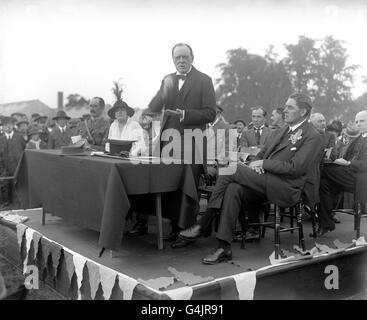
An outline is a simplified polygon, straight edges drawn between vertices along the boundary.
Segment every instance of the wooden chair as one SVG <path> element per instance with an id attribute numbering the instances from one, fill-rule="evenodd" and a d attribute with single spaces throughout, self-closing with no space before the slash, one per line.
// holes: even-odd
<path id="1" fill-rule="evenodd" d="M 248 228 L 252 226 L 261 226 L 263 229 L 261 234 L 265 235 L 265 228 L 270 228 L 274 229 L 274 243 L 275 259 L 279 259 L 280 249 L 280 232 L 293 232 L 294 230 L 298 230 L 299 236 L 299 244 L 303 251 L 307 250 L 306 249 L 303 230 L 301 207 L 301 203 L 299 202 L 294 206 L 286 208 L 281 208 L 274 204 L 274 221 L 268 222 L 267 217 L 270 215 L 270 211 L 266 217 L 264 216 L 264 221 L 257 223 L 248 223 L 248 216 L 246 213 L 243 220 L 242 229 L 242 234 L 241 249 L 244 249 L 245 247 L 246 236 Z M 281 227 L 281 217 L 292 217 L 291 224 L 290 228 Z M 295 228 L 293 225 L 293 219 L 296 219 L 297 226 Z"/>
<path id="2" fill-rule="evenodd" d="M 353 194 L 354 199 L 353 200 L 353 209 L 340 209 L 336 208 L 333 212 L 338 213 L 338 212 L 343 213 L 354 216 L 354 229 L 356 233 L 357 240 L 360 236 L 360 230 L 361 218 L 367 217 L 367 213 L 366 209 L 367 203 L 367 172 L 359 172 L 356 174 L 355 191 Z"/>
<path id="3" fill-rule="evenodd" d="M 360 236 L 360 232 L 361 218 L 363 218 L 367 217 L 367 208 L 366 210 L 367 203 L 367 199 L 364 201 L 360 201 L 356 199 L 356 195 L 354 194 L 353 208 L 347 209 L 340 209 L 338 208 L 333 210 L 333 213 L 341 213 L 350 215 L 354 216 L 354 229 L 356 232 L 356 238 L 357 240 Z"/>

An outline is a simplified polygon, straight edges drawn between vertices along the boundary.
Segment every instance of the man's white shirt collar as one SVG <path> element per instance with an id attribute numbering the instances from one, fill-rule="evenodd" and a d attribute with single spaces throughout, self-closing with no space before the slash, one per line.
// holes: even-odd
<path id="1" fill-rule="evenodd" d="M 305 119 L 300 123 L 293 126 L 289 126 L 289 132 L 293 132 L 298 128 L 306 121 L 308 120 L 307 118 Z"/>
<path id="2" fill-rule="evenodd" d="M 254 125 L 254 130 L 264 130 L 262 129 L 266 126 L 264 124 L 262 125 L 258 128 L 257 129 Z"/>
<path id="3" fill-rule="evenodd" d="M 58 128 L 59 128 L 61 132 L 65 132 L 66 128 L 66 126 L 64 127 L 58 126 Z"/>
<path id="4" fill-rule="evenodd" d="M 13 130 L 12 132 L 8 134 L 9 133 L 5 133 L 7 139 L 10 139 L 8 138 L 12 139 L 14 132 Z"/>

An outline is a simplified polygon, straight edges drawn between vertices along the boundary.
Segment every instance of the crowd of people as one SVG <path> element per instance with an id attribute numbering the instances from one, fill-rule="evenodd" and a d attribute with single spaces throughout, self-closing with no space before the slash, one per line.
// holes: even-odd
<path id="1" fill-rule="evenodd" d="M 69 146 L 81 139 L 85 139 L 90 149 L 98 151 L 109 150 L 108 139 L 125 140 L 135 140 L 131 151 L 133 155 L 143 154 L 146 150 L 149 143 L 149 134 L 155 130 L 150 130 L 155 114 L 144 112 L 138 122 L 131 119 L 135 111 L 123 101 L 116 101 L 112 108 L 108 110 L 109 119 L 103 116 L 106 102 L 98 96 L 90 100 L 90 113 L 85 115 L 78 119 L 71 119 L 64 110 L 59 110 L 52 119 L 34 112 L 28 120 L 27 115 L 20 113 L 14 113 L 10 116 L 0 116 L 0 177 L 6 177 L 13 176 L 20 162 L 22 154 L 25 149 L 60 149 L 65 146 Z M 1 207 L 8 207 L 12 202 L 14 190 L 9 180 L 1 182 Z"/>
<path id="2" fill-rule="evenodd" d="M 164 76 L 161 86 L 138 121 L 133 121 L 134 109 L 120 99 L 107 112 L 109 119 L 103 117 L 105 102 L 100 96 L 90 100 L 90 114 L 78 119 L 71 119 L 62 109 L 50 120 L 34 113 L 30 121 L 16 115 L 1 118 L 2 129 L 0 135 L 1 175 L 13 175 L 24 149 L 57 149 L 75 142 L 76 136 L 87 141 L 92 150 L 109 151 L 109 140 L 127 140 L 134 141 L 131 151 L 131 155 L 152 154 L 152 146 L 157 145 L 161 151 L 170 141 L 161 137 L 162 132 L 177 131 L 181 136 L 181 142 L 184 146 L 184 134 L 187 129 L 204 131 L 210 127 L 215 134 L 217 129 L 237 129 L 237 143 L 236 150 L 241 152 L 251 150 L 245 162 L 241 162 L 233 173 L 224 175 L 214 175 L 215 185 L 204 215 L 197 221 L 198 212 L 193 212 L 191 218 L 184 220 L 193 222 L 190 227 L 180 219 L 171 221 L 172 230 L 169 236 L 173 248 L 180 248 L 188 245 L 201 236 L 209 233 L 213 218 L 220 215 L 220 221 L 217 234 L 218 246 L 214 253 L 204 258 L 202 263 L 213 264 L 232 258 L 231 244 L 235 224 L 244 207 L 249 212 L 251 221 L 257 221 L 263 202 L 269 201 L 283 208 L 293 206 L 301 200 L 309 206 L 317 209 L 319 224 L 318 237 L 335 229 L 335 224 L 340 221 L 330 213 L 335 206 L 336 195 L 343 192 L 356 192 L 356 176 L 367 171 L 367 110 L 357 113 L 354 120 L 345 125 L 337 119 L 328 123 L 322 113 L 313 113 L 313 102 L 307 94 L 295 93 L 289 96 L 284 106 L 274 107 L 269 118 L 265 107 L 253 106 L 249 125 L 241 118 L 229 124 L 224 118 L 223 110 L 216 102 L 212 79 L 192 66 L 194 55 L 191 46 L 180 42 L 172 48 L 172 58 L 177 72 Z M 191 166 L 196 187 L 200 185 L 200 178 L 211 173 L 206 161 L 198 163 L 193 159 Z M 140 215 L 135 226 L 128 234 L 134 236 L 145 234 L 147 230 L 147 218 Z M 7 205 L 11 198 L 11 188 L 4 184 L 2 188 L 2 201 Z M 197 151 L 194 143 L 191 155 L 195 160 Z"/>

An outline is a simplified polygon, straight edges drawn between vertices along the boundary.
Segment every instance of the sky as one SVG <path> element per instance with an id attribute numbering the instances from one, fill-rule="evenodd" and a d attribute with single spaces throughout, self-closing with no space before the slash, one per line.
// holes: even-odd
<path id="1" fill-rule="evenodd" d="M 349 57 L 348 63 L 362 65 L 357 74 L 353 95 L 357 97 L 367 91 L 367 84 L 361 82 L 361 75 L 367 75 L 367 1 L 310 1 L 303 0 L 265 1 L 229 0 L 223 1 L 133 0 L 89 0 L 60 1 L 48 0 L 0 0 L 0 103 L 39 99 L 54 109 L 57 105 L 57 91 L 63 91 L 65 96 L 76 92 L 87 98 L 102 96 L 108 104 L 114 101 L 111 90 L 113 80 L 123 83 L 125 101 L 134 108 L 145 108 L 158 89 L 163 76 L 175 71 L 171 56 L 171 49 L 177 42 L 185 42 L 191 45 L 194 51 L 194 66 L 214 79 L 219 77 L 218 64 L 226 61 L 226 50 L 242 47 L 255 54 L 264 54 L 271 43 L 282 57 L 285 53 L 283 44 L 296 43 L 299 35 L 320 39 L 328 35 L 346 41 Z"/>

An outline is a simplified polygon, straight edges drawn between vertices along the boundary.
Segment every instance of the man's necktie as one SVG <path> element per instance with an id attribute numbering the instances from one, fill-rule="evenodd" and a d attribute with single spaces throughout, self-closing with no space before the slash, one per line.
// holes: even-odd
<path id="1" fill-rule="evenodd" d="M 260 133 L 260 129 L 258 128 L 253 128 L 255 129 L 255 133 L 256 143 L 258 145 L 260 145 L 260 140 L 261 136 Z"/>

